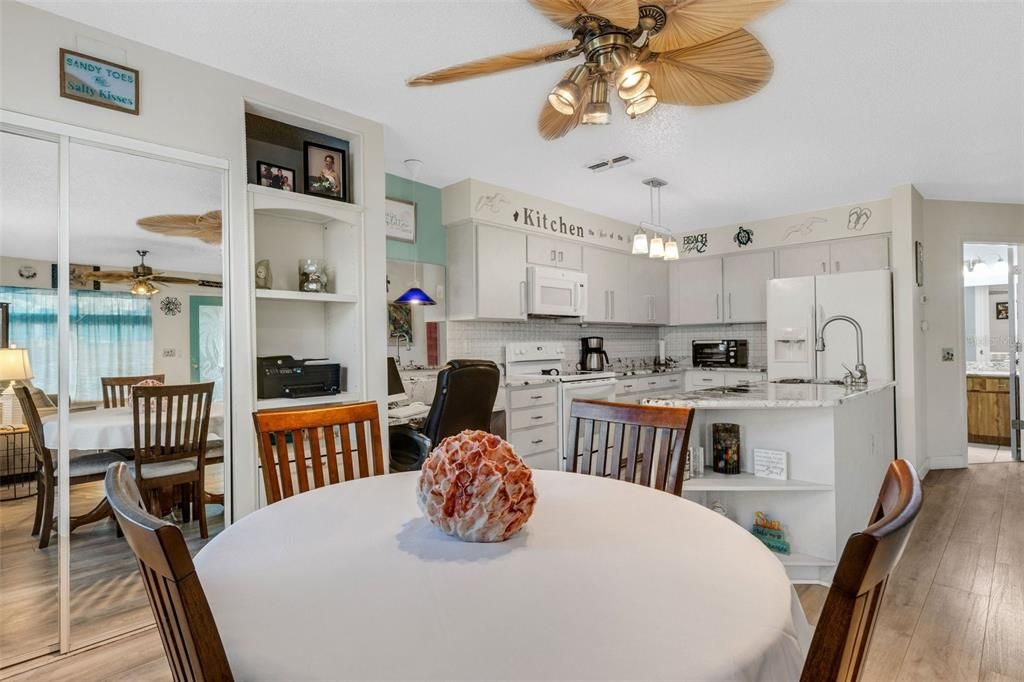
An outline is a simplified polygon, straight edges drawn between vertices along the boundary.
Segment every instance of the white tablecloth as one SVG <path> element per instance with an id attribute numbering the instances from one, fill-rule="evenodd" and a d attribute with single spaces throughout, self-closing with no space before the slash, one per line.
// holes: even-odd
<path id="1" fill-rule="evenodd" d="M 538 500 L 532 519 L 521 533 L 503 544 L 469 544 L 444 535 L 422 517 L 413 498 L 418 472 L 363 479 L 312 491 L 263 508 L 228 528 L 201 550 L 194 560 L 237 680 L 355 679 L 430 680 L 518 679 L 523 680 L 797 680 L 809 628 L 781 563 L 750 534 L 726 519 L 694 503 L 636 485 L 576 474 L 534 471 Z"/>
<path id="2" fill-rule="evenodd" d="M 124 407 L 73 412 L 69 415 L 68 430 L 68 447 L 72 450 L 107 450 L 134 447 L 134 429 L 132 407 Z M 209 437 L 219 439 L 223 433 L 224 413 L 223 401 L 212 402 L 209 430 Z M 42 418 L 44 437 L 47 447 L 58 448 L 58 416 L 54 414 Z"/>

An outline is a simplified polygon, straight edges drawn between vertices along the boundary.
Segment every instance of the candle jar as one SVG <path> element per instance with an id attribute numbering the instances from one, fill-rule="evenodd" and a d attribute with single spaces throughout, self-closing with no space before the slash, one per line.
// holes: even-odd
<path id="1" fill-rule="evenodd" d="M 713 423 L 712 430 L 713 468 L 716 473 L 731 474 L 740 474 L 740 428 L 739 424 L 721 423 Z"/>
<path id="2" fill-rule="evenodd" d="M 328 279 L 325 260 L 320 259 L 300 259 L 298 264 L 299 276 L 299 289 L 302 292 L 315 293 L 323 293 L 327 292 Z"/>

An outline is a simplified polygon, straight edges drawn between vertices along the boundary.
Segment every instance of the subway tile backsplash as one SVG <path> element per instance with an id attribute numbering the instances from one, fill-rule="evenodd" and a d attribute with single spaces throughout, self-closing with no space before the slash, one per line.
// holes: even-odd
<path id="1" fill-rule="evenodd" d="M 447 323 L 447 352 L 449 358 L 472 358 L 492 360 L 503 367 L 505 344 L 511 342 L 531 342 L 561 343 L 566 347 L 568 363 L 578 361 L 579 338 L 585 336 L 600 336 L 604 338 L 606 350 L 614 367 L 632 363 L 651 362 L 657 356 L 659 340 L 666 340 L 666 354 L 688 366 L 692 365 L 691 344 L 692 340 L 748 339 L 751 367 L 764 367 L 766 363 L 766 324 L 707 325 L 680 327 L 627 327 L 615 325 L 577 325 L 548 320 L 531 320 L 526 322 L 486 322 L 468 321 Z"/>

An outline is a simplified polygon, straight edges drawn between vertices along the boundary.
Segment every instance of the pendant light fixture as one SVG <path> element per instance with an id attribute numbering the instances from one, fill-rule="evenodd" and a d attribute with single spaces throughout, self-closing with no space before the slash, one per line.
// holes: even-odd
<path id="1" fill-rule="evenodd" d="M 645 179 L 642 183 L 649 187 L 650 210 L 651 222 L 641 222 L 640 226 L 633 238 L 632 255 L 647 255 L 651 258 L 660 258 L 666 260 L 679 260 L 679 254 L 678 245 L 670 231 L 661 226 L 661 188 L 668 183 L 656 177 Z M 657 215 L 655 215 L 655 192 L 657 192 Z M 649 240 L 647 235 L 648 230 L 654 233 Z"/>
<path id="2" fill-rule="evenodd" d="M 437 301 L 431 298 L 429 294 L 420 288 L 420 277 L 419 273 L 421 265 L 419 261 L 413 261 L 413 286 L 400 296 L 393 301 L 401 305 L 437 305 Z M 420 170 L 423 166 L 423 162 L 418 159 L 407 159 L 403 163 L 409 171 L 413 181 L 416 182 L 416 176 L 420 174 Z M 413 186 L 414 200 L 417 187 Z M 415 201 L 413 205 L 418 205 Z"/>

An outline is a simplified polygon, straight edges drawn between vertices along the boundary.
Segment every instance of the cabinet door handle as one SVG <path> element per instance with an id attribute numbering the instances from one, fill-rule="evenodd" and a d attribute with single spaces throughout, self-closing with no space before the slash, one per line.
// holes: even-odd
<path id="1" fill-rule="evenodd" d="M 821 264 L 821 269 L 823 273 L 826 273 L 827 271 L 827 263 L 824 261 L 822 261 Z"/>
<path id="2" fill-rule="evenodd" d="M 720 294 L 716 294 L 716 304 L 715 302 L 716 310 L 716 320 L 721 319 L 720 306 Z"/>
<path id="3" fill-rule="evenodd" d="M 611 289 L 610 293 L 611 309 L 611 315 L 609 319 L 614 320 L 616 316 L 615 313 L 615 296 L 614 298 L 615 291 Z"/>
<path id="4" fill-rule="evenodd" d="M 529 418 L 532 420 L 539 420 L 544 419 L 544 415 L 534 415 Z"/>
<path id="5" fill-rule="evenodd" d="M 732 295 L 729 291 L 728 296 L 729 318 L 730 320 L 733 319 Z"/>
<path id="6" fill-rule="evenodd" d="M 550 258 L 551 262 L 555 262 L 556 260 L 556 250 L 552 249 L 550 254 Z"/>
<path id="7" fill-rule="evenodd" d="M 657 384 L 657 381 L 650 381 L 649 380 L 648 385 L 653 386 Z"/>
<path id="8" fill-rule="evenodd" d="M 563 262 L 564 260 L 564 252 L 560 251 L 558 253 L 558 262 Z"/>
<path id="9" fill-rule="evenodd" d="M 840 261 L 836 260 L 835 263 L 835 270 L 836 272 L 840 272 Z"/>
<path id="10" fill-rule="evenodd" d="M 527 282 L 521 280 L 520 285 L 520 315 L 526 315 L 526 299 L 527 291 L 526 293 Z"/>
<path id="11" fill-rule="evenodd" d="M 545 396 L 541 395 L 534 395 L 529 397 L 530 400 L 536 400 L 541 399 Z"/>
<path id="12" fill-rule="evenodd" d="M 545 441 L 542 439 L 536 439 L 531 441 L 531 444 L 536 445 L 543 443 Z"/>

